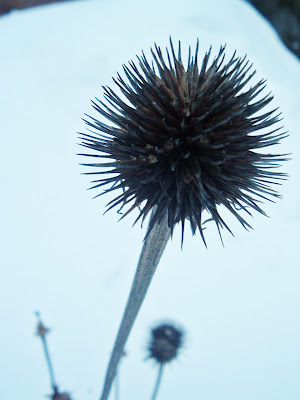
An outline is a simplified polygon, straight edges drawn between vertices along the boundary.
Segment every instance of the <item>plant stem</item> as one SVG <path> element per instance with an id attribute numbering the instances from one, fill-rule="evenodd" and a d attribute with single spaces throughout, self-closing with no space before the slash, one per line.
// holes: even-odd
<path id="1" fill-rule="evenodd" d="M 54 391 L 57 389 L 56 380 L 55 382 L 54 372 L 47 343 L 46 336 L 48 334 L 49 330 L 42 322 L 40 317 L 40 313 L 37 311 L 35 313 L 38 319 L 37 334 L 41 339 L 43 346 L 43 348 L 49 373 L 51 385 Z"/>
<path id="2" fill-rule="evenodd" d="M 44 334 L 41 338 L 43 345 L 43 347 L 47 364 L 49 372 L 50 377 L 51 385 L 53 389 L 57 388 L 56 382 L 55 381 L 54 372 L 50 356 L 48 349 L 47 343 L 45 335 Z"/>
<path id="3" fill-rule="evenodd" d="M 115 388 L 115 400 L 119 400 L 119 372 L 117 371 L 115 378 L 114 384 Z"/>
<path id="4" fill-rule="evenodd" d="M 113 381 L 115 377 L 119 361 L 133 325 L 144 299 L 164 249 L 170 237 L 171 232 L 167 222 L 167 213 L 160 224 L 156 223 L 146 237 L 143 246 L 130 292 L 125 309 L 107 369 L 102 394 L 99 400 L 107 400 L 111 387 Z"/>
<path id="5" fill-rule="evenodd" d="M 156 400 L 157 395 L 158 391 L 161 381 L 163 369 L 163 365 L 164 364 L 160 363 L 159 370 L 156 382 L 153 393 L 151 399 L 152 400 Z"/>

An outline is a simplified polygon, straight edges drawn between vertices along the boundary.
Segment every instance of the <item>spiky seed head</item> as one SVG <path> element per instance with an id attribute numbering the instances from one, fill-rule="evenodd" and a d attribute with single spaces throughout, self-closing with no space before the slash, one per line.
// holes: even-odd
<path id="1" fill-rule="evenodd" d="M 182 345 L 183 341 L 183 331 L 176 327 L 172 324 L 163 324 L 152 329 L 152 335 L 150 343 L 148 348 L 149 354 L 148 358 L 152 358 L 158 363 L 163 364 L 171 361 L 177 357 L 178 351 Z"/>
<path id="2" fill-rule="evenodd" d="M 150 229 L 168 213 L 168 225 L 172 232 L 176 223 L 181 221 L 183 238 L 185 219 L 189 220 L 193 235 L 198 228 L 203 239 L 203 211 L 207 210 L 220 232 L 220 227 L 228 227 L 219 213 L 219 206 L 223 205 L 236 217 L 245 228 L 251 227 L 241 214 L 241 210 L 251 215 L 249 208 L 265 214 L 258 204 L 260 199 L 269 199 L 279 196 L 272 186 L 285 175 L 271 170 L 285 157 L 260 151 L 266 147 L 276 144 L 286 135 L 279 128 L 267 129 L 280 120 L 276 110 L 259 112 L 273 100 L 270 94 L 256 99 L 265 86 L 265 81 L 261 80 L 250 88 L 245 88 L 255 73 L 246 58 L 239 58 L 234 53 L 231 59 L 225 64 L 225 48 L 221 47 L 218 55 L 209 66 L 210 49 L 205 55 L 199 72 L 198 65 L 198 44 L 193 58 L 190 51 L 186 70 L 181 59 L 180 41 L 177 58 L 170 39 L 170 52 L 166 48 L 167 63 L 159 46 L 155 45 L 155 51 L 151 49 L 154 61 L 151 66 L 143 53 L 138 59 L 138 66 L 133 62 L 123 67 L 127 82 L 119 75 L 114 81 L 123 95 L 119 97 L 110 87 L 104 87 L 105 102 L 98 100 L 92 106 L 114 125 L 110 125 L 91 117 L 86 122 L 92 129 L 91 134 L 81 133 L 82 145 L 92 151 L 84 156 L 110 159 L 110 162 L 96 162 L 83 165 L 105 169 L 90 174 L 110 174 L 101 179 L 94 180 L 92 188 L 98 189 L 105 185 L 112 185 L 104 193 L 122 188 L 121 193 L 108 204 L 108 209 L 130 205 L 122 218 L 134 209 L 139 208 L 137 220 L 145 218 L 151 210 L 155 210 L 149 223 Z"/>

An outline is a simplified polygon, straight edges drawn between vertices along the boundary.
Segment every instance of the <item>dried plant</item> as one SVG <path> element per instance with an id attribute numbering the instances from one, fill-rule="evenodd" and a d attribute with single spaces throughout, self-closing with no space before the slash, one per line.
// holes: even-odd
<path id="1" fill-rule="evenodd" d="M 183 331 L 177 327 L 173 324 L 167 323 L 169 324 L 162 324 L 152 329 L 152 335 L 150 343 L 148 349 L 149 354 L 148 358 L 153 359 L 159 365 L 159 369 L 157 378 L 151 400 L 156 400 L 158 391 L 161 381 L 162 377 L 163 369 L 166 363 L 170 363 L 172 361 L 177 357 L 179 349 L 182 347 L 183 339 Z"/>
<path id="2" fill-rule="evenodd" d="M 90 133 L 81 133 L 81 144 L 90 151 L 82 155 L 97 160 L 83 165 L 97 169 L 87 174 L 100 175 L 100 179 L 94 179 L 92 189 L 98 189 L 106 185 L 111 186 L 96 196 L 117 190 L 123 190 L 108 205 L 108 210 L 116 207 L 127 208 L 121 219 L 134 210 L 138 210 L 137 220 L 143 221 L 150 214 L 149 225 L 132 287 L 108 367 L 101 400 L 107 399 L 119 360 L 133 324 L 147 291 L 163 250 L 177 223 L 181 223 L 182 241 L 186 224 L 188 220 L 193 234 L 198 230 L 204 242 L 203 217 L 205 212 L 209 214 L 209 220 L 214 221 L 221 237 L 221 227 L 231 231 L 219 211 L 221 205 L 231 212 L 246 229 L 251 228 L 245 217 L 253 210 L 265 215 L 260 205 L 261 201 L 280 197 L 274 188 L 286 174 L 272 170 L 285 160 L 285 156 L 267 153 L 264 149 L 280 142 L 286 135 L 278 126 L 273 127 L 280 119 L 277 109 L 260 113 L 272 100 L 272 95 L 260 96 L 265 86 L 265 81 L 261 80 L 249 88 L 249 84 L 255 73 L 246 58 L 240 58 L 234 53 L 229 61 L 225 63 L 225 48 L 221 47 L 219 53 L 209 66 L 210 50 L 204 57 L 199 71 L 198 64 L 198 41 L 194 56 L 189 55 L 186 70 L 182 62 L 180 43 L 177 57 L 170 39 L 170 51 L 166 49 L 167 63 L 159 46 L 155 45 L 155 51 L 151 50 L 154 61 L 151 65 L 144 54 L 138 58 L 138 67 L 133 61 L 123 67 L 128 83 L 119 75 L 114 81 L 123 95 L 119 96 L 110 88 L 104 87 L 105 102 L 97 99 L 93 104 L 94 109 L 113 124 L 111 125 L 90 116 L 86 122 L 90 129 Z M 102 163 L 101 158 L 110 160 Z"/>
<path id="3" fill-rule="evenodd" d="M 49 373 L 52 391 L 53 391 L 48 397 L 52 400 L 72 400 L 70 394 L 67 392 L 60 392 L 54 376 L 54 371 L 46 338 L 46 334 L 47 336 L 51 330 L 45 326 L 40 317 L 40 314 L 41 313 L 37 312 L 35 313 L 38 319 L 38 323 L 37 328 L 36 335 L 39 336 L 42 342 L 47 365 Z"/>

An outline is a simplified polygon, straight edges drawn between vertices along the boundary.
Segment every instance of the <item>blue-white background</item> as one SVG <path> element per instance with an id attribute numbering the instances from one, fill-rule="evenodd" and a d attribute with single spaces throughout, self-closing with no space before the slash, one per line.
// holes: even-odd
<path id="1" fill-rule="evenodd" d="M 12 13 L 0 18 L 0 71 L 1 185 L 0 210 L 1 214 L 0 347 L 0 398 L 4 400 L 40 400 L 51 391 L 40 341 L 34 335 L 36 320 L 33 312 L 38 309 L 52 331 L 49 342 L 58 383 L 61 389 L 71 391 L 74 400 L 98 399 L 108 359 L 134 273 L 146 227 L 132 226 L 134 215 L 120 222 L 115 211 L 102 215 L 109 197 L 92 200 L 88 177 L 83 175 L 76 132 L 84 131 L 83 114 L 92 112 L 89 100 L 102 96 L 102 85 L 114 86 L 111 79 L 123 65 L 156 42 L 165 48 L 171 33 L 175 46 L 180 38 L 185 54 L 188 44 L 194 47 L 199 37 L 201 57 L 212 43 L 214 55 L 221 44 L 227 43 L 228 58 L 235 48 L 240 56 L 247 54 L 257 70 L 256 81 L 264 76 L 275 97 L 274 106 L 280 106 L 290 137 L 273 151 L 293 154 L 293 160 L 282 167 L 291 177 L 280 189 L 284 199 L 263 205 L 270 218 L 255 214 L 251 224 L 255 230 L 248 232 L 229 216 L 227 220 L 236 237 L 224 232 L 224 249 L 213 226 L 207 228 L 208 251 L 198 236 L 192 237 L 188 230 L 181 252 L 179 229 L 166 249 L 127 346 L 127 357 L 121 362 L 121 400 L 149 399 L 156 373 L 152 362 L 143 362 L 150 326 L 164 318 L 176 320 L 186 328 L 185 345 L 178 360 L 166 369 L 159 399 L 248 400 L 300 400 L 300 273 L 299 250 L 300 142 L 299 133 L 300 73 L 298 60 L 285 49 L 268 23 L 246 2 L 235 0 L 223 0 L 109 1 L 83 0 Z"/>

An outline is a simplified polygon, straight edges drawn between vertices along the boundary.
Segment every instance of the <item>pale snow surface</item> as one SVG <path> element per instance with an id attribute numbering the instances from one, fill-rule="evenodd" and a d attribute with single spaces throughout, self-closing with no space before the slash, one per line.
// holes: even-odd
<path id="1" fill-rule="evenodd" d="M 240 56 L 247 54 L 257 70 L 257 80 L 265 76 L 275 97 L 273 105 L 280 106 L 290 136 L 274 152 L 293 153 L 293 159 L 282 168 L 291 178 L 279 189 L 284 198 L 275 204 L 267 203 L 263 207 L 271 218 L 255 214 L 251 224 L 255 230 L 247 232 L 231 216 L 227 219 L 236 237 L 224 232 L 224 249 L 214 226 L 209 226 L 207 232 L 208 251 L 198 235 L 187 234 L 181 252 L 179 228 L 168 245 L 127 345 L 127 356 L 122 363 L 120 375 L 121 400 L 149 399 L 157 372 L 152 363 L 144 361 L 149 329 L 157 321 L 171 319 L 181 324 L 186 330 L 185 345 L 178 360 L 166 368 L 159 399 L 248 400 L 298 400 L 300 396 L 300 351 L 299 174 L 299 92 L 299 61 L 285 49 L 270 26 L 246 2 L 233 0 L 139 1 L 87 1 L 83 0 L 12 13 L 0 19 L 1 123 L 1 260 L 0 398 L 4 400 L 41 400 L 50 392 L 49 380 L 40 342 L 34 335 L 36 320 L 33 312 L 39 309 L 47 325 L 53 328 L 48 340 L 60 389 L 71 391 L 74 400 L 98 400 L 108 359 L 131 283 L 146 227 L 131 227 L 136 213 L 119 222 L 115 210 L 103 215 L 109 196 L 91 200 L 96 193 L 87 190 L 90 178 L 80 174 L 87 171 L 79 163 L 84 161 L 75 154 L 81 152 L 75 132 L 87 129 L 81 119 L 85 113 L 93 113 L 89 100 L 102 96 L 102 85 L 114 86 L 111 77 L 122 71 L 122 64 L 132 59 L 144 49 L 147 55 L 154 41 L 165 48 L 171 34 L 176 47 L 180 38 L 185 55 L 189 43 L 193 49 L 199 37 L 201 57 L 213 44 L 213 54 L 217 53 L 219 46 L 226 43 L 228 58 L 236 48 Z"/>

